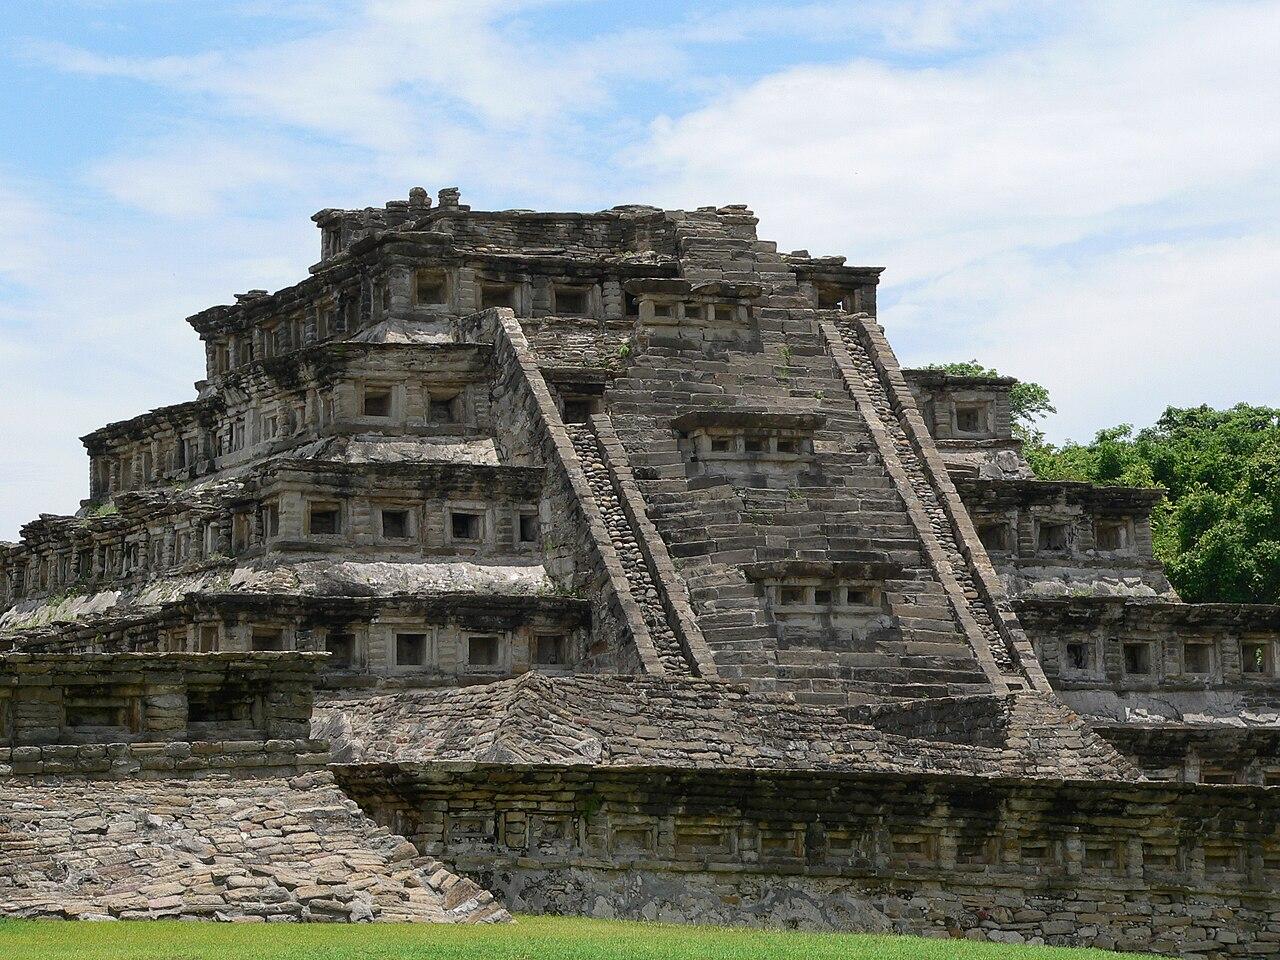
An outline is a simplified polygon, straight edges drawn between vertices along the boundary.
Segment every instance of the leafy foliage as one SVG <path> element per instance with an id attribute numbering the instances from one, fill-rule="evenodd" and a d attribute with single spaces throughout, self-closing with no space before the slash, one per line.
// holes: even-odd
<path id="1" fill-rule="evenodd" d="M 1152 514 L 1155 554 L 1165 565 L 1171 581 L 1186 601 L 1280 603 L 1280 409 L 1240 404 L 1224 411 L 1208 407 L 1168 408 L 1154 425 L 1136 432 L 1128 424 L 1099 431 L 1090 444 L 1067 443 L 1057 448 L 1041 441 L 1027 444 L 1025 454 L 1037 476 L 1044 479 L 1084 480 L 1100 484 L 1165 487 L 1168 499 Z"/>

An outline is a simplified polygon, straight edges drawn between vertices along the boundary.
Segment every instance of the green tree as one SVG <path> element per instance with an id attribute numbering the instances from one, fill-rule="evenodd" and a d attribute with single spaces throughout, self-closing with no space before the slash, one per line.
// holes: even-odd
<path id="1" fill-rule="evenodd" d="M 1026 446 L 1027 458 L 1038 478 L 1080 480 L 1101 484 L 1165 487 L 1168 498 L 1152 513 L 1154 548 L 1176 589 L 1188 601 L 1280 603 L 1280 409 L 1240 404 L 1223 411 L 1205 406 L 1167 409 L 1154 425 L 1135 433 L 1130 424 L 1101 430 L 1090 444 L 1067 443 L 1056 447 L 1042 441 Z"/>

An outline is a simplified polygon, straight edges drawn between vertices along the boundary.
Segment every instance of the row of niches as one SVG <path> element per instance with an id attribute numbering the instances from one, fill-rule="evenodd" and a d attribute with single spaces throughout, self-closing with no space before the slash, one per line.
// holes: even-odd
<path id="1" fill-rule="evenodd" d="M 597 319 L 623 315 L 628 301 L 619 281 L 585 281 L 568 277 L 558 280 L 548 276 L 513 279 L 479 276 L 468 270 L 465 283 L 458 269 L 424 268 L 414 273 L 411 304 L 414 309 L 464 314 L 492 308 L 507 308 L 523 317 L 556 316 Z M 379 301 L 384 314 L 391 314 L 398 306 L 396 277 L 382 281 L 379 292 Z"/>
<path id="2" fill-rule="evenodd" d="M 134 686 L 102 684 L 91 687 L 72 687 L 52 698 L 38 734 L 15 726 L 7 700 L 0 700 L 0 739 L 16 745 L 42 743 L 107 743 L 143 741 L 157 738 L 153 715 L 156 711 Z M 166 738 L 181 740 L 255 740 L 267 737 L 263 694 L 231 684 L 219 686 L 191 687 L 183 691 L 168 691 L 169 698 L 183 697 L 182 710 L 170 703 L 163 711 L 166 717 Z"/>
<path id="3" fill-rule="evenodd" d="M 1049 676 L 1075 682 L 1127 682 L 1137 686 L 1203 684 L 1252 681 L 1271 685 L 1280 671 L 1280 645 L 1275 638 L 1263 636 L 1242 637 L 1145 639 L 1129 637 L 1066 637 L 1053 644 L 1041 642 L 1041 660 Z"/>
<path id="4" fill-rule="evenodd" d="M 1011 510 L 999 515 L 974 512 L 973 521 L 982 545 L 998 561 L 1001 556 L 1069 558 L 1117 558 L 1150 559 L 1152 555 L 1149 517 L 1108 514 L 1087 515 L 1080 512 L 1040 512 L 1034 507 L 1027 510 Z"/>
<path id="5" fill-rule="evenodd" d="M 517 675 L 533 670 L 558 673 L 569 672 L 581 640 L 578 632 L 543 615 L 524 626 L 508 630 L 476 629 L 457 622 L 435 623 L 412 619 L 380 618 L 373 622 L 346 622 L 332 627 L 317 627 L 290 618 L 262 619 L 246 624 L 209 622 L 193 625 L 191 630 L 170 635 L 165 644 L 173 652 L 251 651 L 256 652 L 309 651 L 329 654 L 323 670 L 387 675 L 482 676 L 491 678 Z"/>
<path id="6" fill-rule="evenodd" d="M 205 334 L 206 372 L 211 379 L 337 337 L 342 337 L 360 328 L 358 289 L 353 288 L 323 296 L 302 309 L 285 316 L 268 317 L 243 330 L 222 335 Z"/>
<path id="7" fill-rule="evenodd" d="M 698 427 L 680 434 L 679 443 L 680 450 L 690 462 L 740 461 L 746 459 L 784 463 L 797 462 L 813 455 L 813 433 L 794 430 L 723 426 Z"/>
<path id="8" fill-rule="evenodd" d="M 689 325 L 730 324 L 746 322 L 750 315 L 750 307 L 735 303 L 700 300 L 680 300 L 667 298 L 643 297 L 634 305 L 634 314 L 642 322 L 651 322 L 657 324 L 684 324 Z"/>
<path id="9" fill-rule="evenodd" d="M 743 322 L 750 317 L 750 308 L 743 303 L 706 296 L 693 297 L 651 292 L 636 295 L 624 290 L 617 279 L 607 277 L 588 282 L 579 277 L 525 276 L 516 278 L 488 275 L 481 271 L 422 268 L 414 274 L 411 303 L 413 307 L 465 313 L 472 309 L 509 308 L 522 317 L 560 316 L 605 319 L 632 317 L 642 320 L 679 321 L 698 324 Z M 826 286 L 812 289 L 814 307 L 856 312 L 860 291 Z M 397 287 L 395 277 L 382 282 L 378 298 L 384 312 L 393 312 L 397 305 Z"/>
<path id="10" fill-rule="evenodd" d="M 92 453 L 90 459 L 90 499 L 188 480 L 325 436 L 370 433 L 401 433 L 414 436 L 483 436 L 488 429 L 489 396 L 479 385 L 451 381 L 414 379 L 396 383 L 392 381 L 343 381 L 327 389 L 307 388 L 297 397 L 231 405 L 215 420 L 195 419 L 182 429 L 159 421 L 150 437 L 114 444 L 110 452 Z"/>
<path id="11" fill-rule="evenodd" d="M 850 582 L 828 579 L 796 579 L 783 581 L 764 581 L 762 585 L 768 604 L 775 613 L 794 614 L 850 613 L 855 614 L 879 613 L 882 608 L 882 591 L 879 585 L 860 581 Z"/>
<path id="12" fill-rule="evenodd" d="M 592 280 L 566 275 L 495 275 L 479 270 L 426 267 L 414 271 L 409 302 L 413 308 L 464 314 L 474 309 L 509 308 L 522 317 L 558 316 L 597 319 L 637 318 L 642 321 L 653 320 L 704 324 L 745 322 L 750 316 L 750 308 L 744 304 L 708 296 L 681 296 L 670 293 L 648 292 L 636 295 L 624 290 L 618 278 L 602 277 Z M 874 298 L 865 287 L 806 286 L 801 286 L 817 309 L 851 312 L 874 308 Z M 377 299 L 384 313 L 392 314 L 404 299 L 403 282 L 394 273 L 379 283 Z"/>
<path id="13" fill-rule="evenodd" d="M 1215 785 L 1243 785 L 1269 787 L 1280 787 L 1280 762 L 1268 764 L 1256 759 L 1251 762 L 1228 765 L 1205 761 L 1187 756 L 1175 764 L 1155 765 L 1149 760 L 1144 763 L 1142 757 L 1135 758 L 1140 763 L 1143 775 L 1150 780 L 1174 782 L 1201 783 Z"/>
<path id="14" fill-rule="evenodd" d="M 620 278 L 530 274 L 522 270 L 518 275 L 490 273 L 469 268 L 424 267 L 414 271 L 409 280 L 402 271 L 393 270 L 377 282 L 375 320 L 389 317 L 442 314 L 465 315 L 487 309 L 505 308 L 524 318 L 559 317 L 598 320 L 632 318 L 643 320 L 657 318 L 703 323 L 744 321 L 749 315 L 749 308 L 742 304 L 709 297 L 683 298 L 661 295 L 632 295 L 624 290 Z"/>
<path id="15" fill-rule="evenodd" d="M 605 853 L 615 859 L 702 861 L 719 858 L 737 862 L 812 863 L 866 870 L 899 868 L 908 870 L 1002 868 L 1037 876 L 1103 875 L 1125 877 L 1135 870 L 1144 875 L 1169 879 L 1186 875 L 1231 876 L 1241 882 L 1273 883 L 1280 872 L 1280 836 L 1262 845 L 1194 838 L 1145 841 L 1092 839 L 1030 833 L 977 833 L 963 830 L 832 823 L 817 831 L 793 824 L 776 824 L 689 815 L 671 818 L 606 811 L 607 827 L 586 829 L 575 814 L 521 813 L 448 813 L 444 819 L 445 852 L 493 850 L 500 846 L 544 854 Z M 499 831 L 499 818 L 512 817 Z"/>
<path id="16" fill-rule="evenodd" d="M 37 545 L 24 544 L 0 551 L 0 599 L 8 603 L 56 593 L 62 599 L 135 579 L 146 578 L 228 560 L 230 517 L 229 511 L 210 518 L 219 511 L 204 507 L 184 513 L 158 516 L 149 521 L 135 518 L 133 523 L 119 522 L 118 516 L 108 513 L 100 519 L 107 521 L 100 529 L 70 521 Z"/>
<path id="17" fill-rule="evenodd" d="M 575 277 L 532 276 L 524 272 L 516 279 L 463 267 L 424 267 L 416 270 L 395 267 L 378 276 L 363 279 L 360 286 L 320 296 L 314 302 L 281 316 L 268 316 L 237 332 L 205 334 L 207 374 L 213 379 L 333 338 L 349 336 L 362 328 L 394 318 L 430 317 L 434 315 L 463 316 L 494 307 L 510 308 L 519 316 L 559 316 L 589 318 L 619 318 L 639 315 L 639 302 L 623 293 L 621 278 L 584 279 Z"/>
<path id="18" fill-rule="evenodd" d="M 109 452 L 93 453 L 90 459 L 90 498 L 96 500 L 119 492 L 146 489 L 226 468 L 314 438 L 365 431 L 399 431 L 416 436 L 462 436 L 488 431 L 488 393 L 481 384 L 450 378 L 405 375 L 393 378 L 345 380 L 327 385 L 312 385 L 287 396 L 252 398 L 230 404 L 213 420 L 192 416 L 190 424 L 180 429 L 167 421 L 158 424 L 149 437 L 115 444 Z"/>
<path id="19" fill-rule="evenodd" d="M 894 619 L 884 607 L 883 590 L 879 584 L 860 581 L 849 582 L 837 579 L 788 579 L 763 581 L 758 585 L 763 592 L 769 612 L 778 627 L 778 644 L 789 649 L 822 650 L 837 654 L 865 651 L 877 636 L 883 639 L 896 630 Z"/>
<path id="20" fill-rule="evenodd" d="M 57 593 L 64 596 L 196 569 L 266 548 L 337 548 L 347 550 L 364 547 L 379 555 L 406 553 L 414 557 L 492 555 L 534 557 L 541 548 L 542 530 L 537 502 L 503 502 L 496 498 L 392 500 L 310 495 L 291 491 L 243 508 L 205 506 L 192 512 L 126 524 L 118 522 L 97 533 L 72 521 L 35 549 L 25 545 L 0 551 L 0 599 L 7 603 Z"/>
<path id="21" fill-rule="evenodd" d="M 292 689 L 276 689 L 269 684 L 231 679 L 218 682 L 154 687 L 134 682 L 104 682 L 61 685 L 55 680 L 38 688 L 19 689 L 0 699 L 0 742 L 16 746 L 49 744 L 118 743 L 174 740 L 205 741 L 308 737 L 309 701 L 294 701 Z"/>
<path id="22" fill-rule="evenodd" d="M 311 545 L 332 543 L 345 549 L 356 544 L 470 555 L 486 548 L 498 553 L 526 553 L 539 549 L 543 534 L 538 503 L 505 503 L 476 499 L 461 500 L 391 501 L 350 497 L 322 496 L 293 491 L 259 503 L 254 511 L 238 511 L 232 514 L 231 552 L 236 556 L 254 546 L 271 547 L 281 541 L 311 541 Z"/>
<path id="23" fill-rule="evenodd" d="M 659 323 L 725 324 L 747 322 L 751 310 L 745 303 L 711 296 L 677 296 L 666 293 L 633 295 L 624 291 L 622 276 L 534 273 L 527 264 L 517 272 L 499 272 L 467 266 L 395 267 L 342 288 L 319 293 L 312 301 L 281 314 L 257 318 L 236 332 L 204 331 L 207 376 L 211 379 L 338 337 L 347 337 L 366 326 L 394 318 L 430 317 L 436 314 L 463 316 L 488 308 L 509 308 L 522 317 L 558 316 L 600 320 L 631 318 Z M 869 307 L 859 306 L 862 289 L 804 286 L 819 309 L 859 310 Z"/>
<path id="24" fill-rule="evenodd" d="M 517 316 L 532 318 L 547 316 L 604 320 L 624 318 L 672 320 L 694 323 L 729 323 L 746 320 L 750 309 L 741 304 L 707 297 L 689 299 L 648 294 L 636 296 L 624 291 L 617 280 L 584 281 L 580 279 L 542 277 L 501 278 L 468 271 L 464 281 L 460 271 L 425 267 L 414 274 L 412 307 L 417 310 L 437 310 L 447 313 L 462 313 L 495 308 L 510 308 Z M 379 298 L 383 312 L 388 315 L 396 311 L 395 281 L 394 277 L 382 283 Z"/>

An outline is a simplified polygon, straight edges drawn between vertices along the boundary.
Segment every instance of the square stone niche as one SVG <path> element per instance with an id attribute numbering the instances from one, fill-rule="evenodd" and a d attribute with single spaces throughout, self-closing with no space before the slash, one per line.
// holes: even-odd
<path id="1" fill-rule="evenodd" d="M 690 476 L 704 475 L 749 480 L 755 485 L 768 485 L 771 477 L 780 485 L 793 482 L 796 473 L 809 464 L 814 452 L 814 432 L 825 423 L 825 417 L 809 411 L 781 412 L 774 410 L 737 408 L 687 411 L 671 421 Z"/>

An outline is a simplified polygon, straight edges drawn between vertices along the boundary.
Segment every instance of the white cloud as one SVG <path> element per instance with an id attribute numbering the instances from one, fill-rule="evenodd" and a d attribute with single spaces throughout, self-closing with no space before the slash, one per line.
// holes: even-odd
<path id="1" fill-rule="evenodd" d="M 1141 426 L 1152 423 L 1166 406 L 1229 405 L 1242 401 L 1280 406 L 1280 386 L 1273 374 L 1280 343 L 1280 231 L 1254 236 L 1141 244 L 1069 258 L 1047 259 L 1023 253 L 979 265 L 962 276 L 928 285 L 916 293 L 910 307 L 920 317 L 959 318 L 953 325 L 923 321 L 901 331 L 889 314 L 883 320 L 904 364 L 973 358 L 1048 386 L 1061 413 L 1050 421 L 1054 437 L 1089 440 L 1097 429 L 1127 420 Z"/>
<path id="2" fill-rule="evenodd" d="M 238 137 L 196 129 L 147 144 L 126 156 L 119 155 L 96 162 L 90 169 L 90 178 L 116 200 L 146 212 L 169 217 L 203 216 L 222 210 L 229 199 L 236 196 L 242 209 L 259 189 L 287 190 L 301 180 L 304 166 L 310 166 L 308 178 L 318 178 L 322 161 L 313 155 L 308 162 L 304 152 L 280 137 Z"/>
<path id="3" fill-rule="evenodd" d="M 316 21 L 324 28 L 299 38 L 231 51 L 203 53 L 186 57 L 119 57 L 58 45 L 32 46 L 32 52 L 62 69 L 87 75 L 123 77 L 159 84 L 185 93 L 209 95 L 242 116 L 288 124 L 383 153 L 408 149 L 461 112 L 468 123 L 502 128 L 509 138 L 519 140 L 526 129 L 608 103 L 607 78 L 640 75 L 675 51 L 654 49 L 655 34 L 647 34 L 650 42 L 621 52 L 618 35 L 565 40 L 553 45 L 535 42 L 520 29 L 519 13 L 549 4 L 535 0 L 370 0 L 347 21 L 333 25 L 326 16 Z"/>
<path id="4" fill-rule="evenodd" d="M 995 18 L 1006 16 L 1020 7 L 1044 8 L 1042 3 L 1017 3 L 1010 0 L 953 0 L 949 2 L 933 0 L 910 0 L 904 3 L 879 3 L 871 6 L 886 38 L 892 46 L 900 50 L 925 51 L 951 50 L 974 42 L 975 27 L 989 28 Z"/>
<path id="5" fill-rule="evenodd" d="M 599 168 L 621 130 L 634 129 L 634 122 L 610 117 L 615 84 L 680 73 L 686 64 L 674 32 L 651 29 L 600 31 L 550 38 L 533 34 L 523 16 L 545 7 L 577 5 L 569 0 L 365 0 L 336 22 L 330 10 L 317 10 L 310 31 L 296 38 L 178 57 L 106 55 L 58 44 L 29 43 L 28 54 L 71 75 L 130 79 L 162 89 L 178 99 L 170 111 L 192 115 L 163 135 L 135 142 L 89 165 L 88 179 L 116 199 L 150 213 L 175 216 L 212 213 L 233 198 L 241 211 L 266 191 L 290 185 L 317 197 L 316 206 L 376 201 L 387 177 L 391 196 L 400 196 L 411 183 L 462 183 L 470 195 L 487 192 L 521 205 L 580 202 L 593 186 L 601 201 L 616 202 Z M 291 9 L 295 17 L 307 16 L 305 4 Z"/>
<path id="6" fill-rule="evenodd" d="M 45 242 L 38 228 L 47 215 L 46 210 L 30 196 L 30 186 L 0 171 L 0 282 L 20 283 L 31 268 L 43 259 L 42 252 Z"/>
<path id="7" fill-rule="evenodd" d="M 839 46 L 849 53 L 874 42 L 878 51 L 895 55 L 952 54 L 975 49 L 989 49 L 995 45 L 1046 32 L 1075 11 L 1051 0 L 815 0 L 789 3 L 782 10 L 777 3 L 744 1 L 739 3 L 691 4 L 686 20 L 668 27 L 668 32 L 684 43 L 714 44 L 763 39 L 774 43 L 797 39 L 817 44 L 824 55 Z"/>
<path id="8" fill-rule="evenodd" d="M 821 253 L 844 252 L 854 262 L 887 264 L 881 318 L 905 360 L 982 359 L 1053 386 L 1060 411 L 1052 434 L 1084 436 L 1118 419 L 1148 419 L 1167 403 L 1266 401 L 1264 358 L 1274 359 L 1279 341 L 1270 331 L 1280 310 L 1273 226 L 1280 208 L 1272 173 L 1280 161 L 1280 3 L 1182 6 L 1172 14 L 1121 17 L 1095 6 L 1089 27 L 1040 45 L 923 68 L 857 59 L 838 65 L 790 69 L 749 84 L 683 116 L 659 118 L 630 161 L 648 170 L 659 201 L 682 204 L 749 201 L 762 216 L 762 234 Z M 1225 359 L 1206 358 L 1207 342 Z M 1220 315 L 1207 337 L 1205 319 Z"/>
<path id="9" fill-rule="evenodd" d="M 774 215 L 792 238 L 811 237 L 815 228 L 836 241 L 856 235 L 861 246 L 929 251 L 934 261 L 911 268 L 935 273 L 971 258 L 975 242 L 998 248 L 1019 240 L 1031 243 L 1070 241 L 1097 230 L 1097 220 L 1271 169 L 1280 149 L 1280 60 L 1271 54 L 1280 44 L 1280 4 L 1250 4 L 1186 19 L 1162 31 L 1116 38 L 1102 51 L 1089 33 L 1034 50 L 925 69 L 891 66 L 866 60 L 783 71 L 685 116 L 659 119 L 638 155 L 656 163 L 655 178 L 670 196 L 718 194 L 773 198 Z"/>

